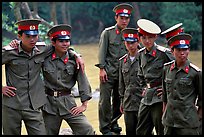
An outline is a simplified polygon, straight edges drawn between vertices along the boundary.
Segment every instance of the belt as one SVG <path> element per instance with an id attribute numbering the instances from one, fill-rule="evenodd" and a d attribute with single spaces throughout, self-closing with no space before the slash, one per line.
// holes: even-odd
<path id="1" fill-rule="evenodd" d="M 56 90 L 46 89 L 46 94 L 48 94 L 48 95 L 56 97 L 63 96 L 71 94 L 71 90 Z"/>
<path id="2" fill-rule="evenodd" d="M 152 88 L 157 87 L 162 85 L 162 81 L 157 81 L 153 82 L 147 83 L 147 88 Z"/>

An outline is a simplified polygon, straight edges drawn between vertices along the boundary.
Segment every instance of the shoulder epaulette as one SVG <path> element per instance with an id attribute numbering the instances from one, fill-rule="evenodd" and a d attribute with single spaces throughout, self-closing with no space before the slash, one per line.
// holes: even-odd
<path id="1" fill-rule="evenodd" d="M 36 42 L 36 44 L 34 45 L 39 46 L 46 46 L 45 42 Z"/>
<path id="2" fill-rule="evenodd" d="M 167 48 L 159 45 L 157 45 L 156 48 L 161 51 L 164 52 L 169 51 L 171 50 Z"/>
<path id="3" fill-rule="evenodd" d="M 144 47 L 138 50 L 138 52 L 140 52 L 144 50 L 146 48 Z"/>
<path id="4" fill-rule="evenodd" d="M 126 57 L 128 54 L 123 55 L 120 59 L 119 57 L 119 61 Z"/>
<path id="5" fill-rule="evenodd" d="M 174 63 L 175 60 L 172 60 L 172 61 L 165 63 L 164 62 L 164 66 L 166 66 L 170 64 Z"/>
<path id="6" fill-rule="evenodd" d="M 1 48 L 7 50 L 11 50 L 16 49 L 14 48 L 9 45 L 5 46 Z"/>
<path id="7" fill-rule="evenodd" d="M 115 28 L 115 26 L 110 26 L 112 27 L 105 28 L 105 30 L 110 30 Z"/>
<path id="8" fill-rule="evenodd" d="M 201 71 L 201 69 L 195 65 L 191 63 L 190 62 L 190 66 L 196 70 L 197 71 Z"/>

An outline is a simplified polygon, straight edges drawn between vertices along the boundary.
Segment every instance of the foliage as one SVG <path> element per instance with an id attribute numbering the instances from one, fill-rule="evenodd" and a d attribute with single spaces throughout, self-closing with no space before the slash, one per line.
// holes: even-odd
<path id="1" fill-rule="evenodd" d="M 134 2 L 138 4 L 140 16 L 141 18 L 145 18 L 153 21 L 161 27 L 162 31 L 182 21 L 186 33 L 190 33 L 193 37 L 193 39 L 191 43 L 192 49 L 201 49 L 202 47 L 202 2 L 196 2 Z M 116 23 L 114 17 L 115 13 L 112 10 L 114 6 L 123 2 L 67 2 L 65 6 L 68 6 L 66 13 L 69 13 L 71 20 L 69 21 L 72 28 L 72 40 L 73 44 L 81 44 L 86 43 L 86 41 L 90 39 L 90 41 L 95 42 L 99 41 L 100 34 L 102 30 L 99 29 L 102 22 L 103 28 L 111 26 Z M 15 28 L 14 24 L 15 20 L 13 9 L 13 2 L 2 2 L 2 28 L 4 28 L 8 31 L 12 31 L 15 32 Z M 51 22 L 50 11 L 51 11 L 50 6 L 50 2 L 38 2 L 38 15 L 48 22 Z M 57 19 L 59 24 L 63 23 L 62 16 L 62 12 L 60 6 L 66 2 L 56 2 Z M 46 40 L 46 32 L 48 28 L 42 26 L 40 33 L 42 40 Z M 133 21 L 133 16 L 131 16 L 131 21 L 129 27 L 137 27 L 134 19 Z M 33 11 L 32 2 L 28 2 L 31 10 Z M 130 4 L 132 2 L 126 2 Z M 161 36 L 161 38 L 165 38 Z"/>

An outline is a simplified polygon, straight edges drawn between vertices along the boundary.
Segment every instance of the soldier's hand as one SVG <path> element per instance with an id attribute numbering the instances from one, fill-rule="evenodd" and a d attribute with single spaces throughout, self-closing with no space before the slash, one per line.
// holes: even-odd
<path id="1" fill-rule="evenodd" d="M 75 115 L 79 115 L 80 113 L 85 111 L 86 110 L 86 106 L 82 105 L 78 107 L 77 106 L 72 108 L 71 111 L 70 109 L 71 114 Z"/>
<path id="2" fill-rule="evenodd" d="M 11 46 L 11 47 L 17 49 L 15 48 L 19 48 L 18 47 L 20 43 L 21 42 L 16 39 L 15 39 L 13 40 L 8 44 Z"/>
<path id="3" fill-rule="evenodd" d="M 16 93 L 12 90 L 16 90 L 16 88 L 15 87 L 7 86 L 3 86 L 2 89 L 2 94 L 3 94 L 8 97 L 12 97 L 16 95 Z"/>
<path id="4" fill-rule="evenodd" d="M 99 76 L 100 82 L 104 83 L 105 82 L 108 80 L 108 77 L 106 72 L 105 69 L 100 69 L 100 73 Z"/>
<path id="5" fill-rule="evenodd" d="M 144 88 L 142 92 L 142 96 L 145 96 L 147 88 Z"/>
<path id="6" fill-rule="evenodd" d="M 84 73 L 85 67 L 84 62 L 82 58 L 83 57 L 77 57 L 76 60 L 77 65 L 77 69 L 80 69 L 81 68 L 83 73 Z"/>

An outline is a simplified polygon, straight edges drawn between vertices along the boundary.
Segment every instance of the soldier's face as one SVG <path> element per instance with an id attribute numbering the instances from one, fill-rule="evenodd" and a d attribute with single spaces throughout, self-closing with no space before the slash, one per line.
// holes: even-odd
<path id="1" fill-rule="evenodd" d="M 139 42 L 131 42 L 125 41 L 125 44 L 126 48 L 130 54 L 133 54 L 138 51 L 138 48 Z"/>
<path id="2" fill-rule="evenodd" d="M 176 61 L 183 63 L 181 62 L 185 63 L 186 59 L 187 60 L 190 49 L 188 48 L 175 48 L 174 47 L 173 52 L 174 57 L 175 55 Z"/>
<path id="3" fill-rule="evenodd" d="M 156 34 L 155 36 L 149 35 L 143 35 L 139 37 L 140 39 L 140 41 L 144 47 L 145 46 L 147 49 L 151 49 L 151 48 L 154 44 L 154 43 L 157 38 Z"/>
<path id="4" fill-rule="evenodd" d="M 57 39 L 56 42 L 52 42 L 53 46 L 55 46 L 55 50 L 58 52 L 62 53 L 66 53 L 68 48 L 69 48 L 70 44 L 70 40 L 65 40 Z"/>
<path id="5" fill-rule="evenodd" d="M 115 16 L 115 19 L 119 28 L 122 29 L 126 28 L 128 25 L 130 21 L 130 17 L 121 16 L 117 15 L 119 16 Z"/>
<path id="6" fill-rule="evenodd" d="M 22 36 L 18 34 L 19 39 L 22 41 L 22 45 L 25 46 L 23 47 L 30 51 L 35 45 L 38 40 L 38 35 L 30 35 L 23 33 L 22 32 Z"/>

